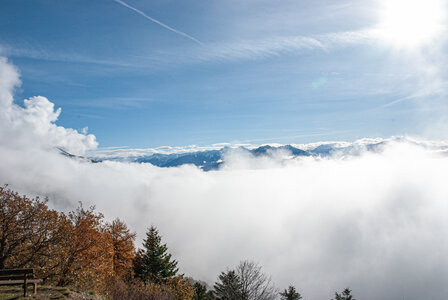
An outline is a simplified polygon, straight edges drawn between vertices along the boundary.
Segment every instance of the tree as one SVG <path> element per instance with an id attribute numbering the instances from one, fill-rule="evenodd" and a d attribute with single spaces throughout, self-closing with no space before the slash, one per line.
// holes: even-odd
<path id="1" fill-rule="evenodd" d="M 175 297 L 174 298 L 174 299 L 181 300 L 190 300 L 194 298 L 195 292 L 194 288 L 188 280 L 183 277 L 183 275 L 179 275 L 169 278 L 168 277 L 162 285 L 162 290 L 164 290 Z"/>
<path id="2" fill-rule="evenodd" d="M 106 225 L 107 231 L 109 235 L 113 249 L 113 270 L 115 275 L 123 278 L 129 275 L 129 271 L 132 270 L 132 264 L 135 253 L 134 242 L 136 234 L 131 232 L 129 230 L 124 222 L 117 218 L 113 222 Z"/>
<path id="3" fill-rule="evenodd" d="M 298 300 L 302 299 L 302 296 L 296 290 L 294 286 L 290 285 L 290 286 L 281 293 L 280 292 L 281 298 L 283 300 Z"/>
<path id="4" fill-rule="evenodd" d="M 46 204 L 47 200 L 42 201 L 39 197 L 33 198 L 22 196 L 5 186 L 0 188 L 0 269 L 7 268 L 21 268 L 35 265 L 40 258 L 48 253 L 50 247 L 59 241 L 63 238 L 58 229 L 58 225 L 60 216 L 57 212 L 48 208 Z"/>
<path id="5" fill-rule="evenodd" d="M 141 281 L 124 281 L 118 277 L 113 277 L 103 294 L 107 299 L 114 300 L 121 300 L 125 299 L 134 300 L 192 300 L 194 296 L 194 289 L 187 279 L 185 279 L 182 275 L 177 275 L 164 281 L 166 282 L 160 284 L 149 281 L 145 283 Z"/>
<path id="6" fill-rule="evenodd" d="M 252 300 L 267 300 L 276 299 L 278 292 L 274 285 L 273 285 L 270 277 L 263 273 L 260 266 L 254 262 L 245 260 L 241 262 L 237 267 L 236 272 L 240 279 L 242 288 L 241 287 L 242 295 L 243 299 Z"/>
<path id="7" fill-rule="evenodd" d="M 207 291 L 207 287 L 205 283 L 202 283 L 198 281 L 194 282 L 193 286 L 195 293 L 193 297 L 193 300 L 212 300 L 214 299 L 212 291 Z"/>
<path id="8" fill-rule="evenodd" d="M 234 270 L 230 270 L 222 273 L 218 276 L 218 281 L 215 283 L 213 295 L 218 299 L 223 300 L 239 300 L 243 299 L 242 296 L 242 285 L 241 281 L 239 277 Z"/>
<path id="9" fill-rule="evenodd" d="M 78 208 L 68 214 L 67 221 L 63 226 L 67 238 L 58 245 L 59 251 L 56 251 L 60 259 L 57 285 L 62 286 L 73 283 L 79 286 L 88 287 L 98 287 L 102 285 L 105 278 L 113 275 L 113 248 L 103 222 L 103 214 L 95 212 L 95 206 L 85 209 L 81 202 Z"/>
<path id="10" fill-rule="evenodd" d="M 333 300 L 355 300 L 351 294 L 351 290 L 349 288 L 345 288 L 342 293 L 343 294 L 340 294 L 336 292 L 335 295 L 335 299 Z"/>
<path id="11" fill-rule="evenodd" d="M 143 282 L 150 281 L 159 283 L 176 275 L 178 270 L 177 265 L 177 261 L 171 258 L 171 254 L 167 253 L 167 248 L 166 244 L 162 244 L 161 239 L 162 239 L 156 227 L 155 226 L 151 226 L 146 234 L 146 238 L 143 244 L 144 249 L 139 249 L 134 259 L 134 269 L 135 277 L 140 278 Z"/>
<path id="12" fill-rule="evenodd" d="M 193 300 L 203 300 L 207 299 L 207 290 L 206 286 L 198 282 L 194 282 L 193 286 L 195 293 Z"/>

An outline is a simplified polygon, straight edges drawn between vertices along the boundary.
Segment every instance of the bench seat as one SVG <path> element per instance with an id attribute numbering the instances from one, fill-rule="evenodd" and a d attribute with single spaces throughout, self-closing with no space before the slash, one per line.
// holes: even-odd
<path id="1" fill-rule="evenodd" d="M 21 280 L 0 280 L 0 285 L 17 285 L 24 284 L 24 280 L 23 279 Z M 27 279 L 27 284 L 37 284 L 42 282 L 42 280 L 40 279 Z"/>
<path id="2" fill-rule="evenodd" d="M 28 296 L 27 295 L 27 288 L 29 285 L 33 285 L 33 291 L 35 296 L 37 293 L 37 284 L 43 280 L 34 278 L 34 269 L 0 269 L 0 285 L 23 285 L 24 293 L 24 297 Z"/>

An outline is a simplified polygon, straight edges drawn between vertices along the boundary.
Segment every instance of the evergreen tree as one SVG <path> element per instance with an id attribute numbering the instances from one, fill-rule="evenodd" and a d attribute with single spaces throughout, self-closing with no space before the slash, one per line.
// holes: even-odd
<path id="1" fill-rule="evenodd" d="M 137 251 L 133 259 L 133 265 L 134 277 L 143 280 L 142 275 L 143 277 L 143 269 L 144 269 L 143 265 L 143 261 L 144 253 L 145 253 L 143 249 L 137 249 Z"/>
<path id="2" fill-rule="evenodd" d="M 146 234 L 146 238 L 143 244 L 144 249 L 139 249 L 134 259 L 134 269 L 135 277 L 139 278 L 143 281 L 150 281 L 159 283 L 176 275 L 178 270 L 177 265 L 177 261 L 171 258 L 171 254 L 167 253 L 167 246 L 161 242 L 161 237 L 156 227 L 155 226 L 151 226 Z"/>
<path id="3" fill-rule="evenodd" d="M 218 282 L 215 283 L 214 288 L 214 295 L 216 299 L 225 300 L 242 300 L 242 285 L 241 280 L 234 270 L 229 271 L 221 273 L 218 278 Z"/>
<path id="4" fill-rule="evenodd" d="M 302 296 L 298 293 L 294 287 L 295 286 L 289 286 L 288 289 L 285 289 L 284 292 L 280 293 L 281 297 L 282 300 L 298 300 L 302 299 Z"/>
<path id="5" fill-rule="evenodd" d="M 351 290 L 349 288 L 345 288 L 341 295 L 340 294 L 336 292 L 335 295 L 335 299 L 333 300 L 355 300 L 351 294 Z"/>
<path id="6" fill-rule="evenodd" d="M 208 291 L 206 285 L 199 282 L 195 282 L 193 285 L 193 287 L 195 291 L 195 295 L 193 296 L 193 300 L 210 300 L 214 299 L 212 293 Z"/>

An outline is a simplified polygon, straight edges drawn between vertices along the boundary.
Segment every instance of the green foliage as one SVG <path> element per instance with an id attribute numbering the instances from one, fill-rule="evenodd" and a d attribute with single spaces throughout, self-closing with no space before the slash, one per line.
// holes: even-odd
<path id="1" fill-rule="evenodd" d="M 207 287 L 199 282 L 195 282 L 193 285 L 194 291 L 195 291 L 195 295 L 193 296 L 193 300 L 210 300 L 214 299 L 213 294 L 211 291 L 207 291 Z"/>
<path id="2" fill-rule="evenodd" d="M 161 242 L 161 237 L 156 227 L 155 226 L 151 226 L 146 234 L 146 238 L 143 244 L 144 249 L 139 249 L 134 259 L 134 269 L 135 277 L 140 279 L 145 282 L 150 281 L 158 283 L 163 282 L 165 279 L 170 278 L 176 275 L 178 270 L 177 265 L 177 261 L 171 258 L 171 254 L 167 253 L 167 246 Z"/>
<path id="3" fill-rule="evenodd" d="M 340 294 L 336 292 L 335 295 L 335 299 L 333 300 L 356 300 L 351 294 L 351 290 L 349 288 L 345 288 L 341 294 Z"/>
<path id="4" fill-rule="evenodd" d="M 218 280 L 214 286 L 214 295 L 216 299 L 227 300 L 236 300 L 242 299 L 242 285 L 241 281 L 239 277 L 234 270 L 229 270 L 231 271 L 223 272 L 218 276 Z"/>
<path id="5" fill-rule="evenodd" d="M 281 293 L 280 292 L 281 298 L 283 300 L 298 300 L 302 299 L 302 298 L 301 294 L 296 291 L 295 287 L 290 285 L 290 286 Z"/>
<path id="6" fill-rule="evenodd" d="M 272 300 L 278 298 L 278 291 L 272 283 L 270 277 L 263 273 L 260 266 L 254 262 L 245 260 L 240 262 L 236 269 L 225 272 L 222 272 L 214 286 L 214 295 L 217 299 L 236 300 Z"/>
<path id="7" fill-rule="evenodd" d="M 96 213 L 94 206 L 86 209 L 80 204 L 76 210 L 65 214 L 48 208 L 47 201 L 20 195 L 4 186 L 0 188 L 0 253 L 0 268 L 17 268 L 30 267 L 36 270 L 36 277 L 44 280 L 44 284 L 58 284 L 65 287 L 51 288 L 39 287 L 39 293 L 45 297 L 56 293 L 58 297 L 67 297 L 71 293 L 65 286 L 80 288 L 83 290 L 90 289 L 86 294 L 95 295 L 94 289 L 100 294 L 106 294 L 110 300 L 125 299 L 165 299 L 188 300 L 270 300 L 275 299 L 280 295 L 282 300 L 299 300 L 303 298 L 292 285 L 279 294 L 272 283 L 271 278 L 263 273 L 259 265 L 250 261 L 242 261 L 235 269 L 220 273 L 212 291 L 208 291 L 205 285 L 177 274 L 177 261 L 172 258 L 156 227 L 152 226 L 148 229 L 142 248 L 134 255 L 134 242 L 135 234 L 128 229 L 125 223 L 117 219 L 111 223 L 105 224 L 102 213 Z M 10 287 L 0 287 L 0 300 L 23 293 L 19 287 L 17 291 Z M 336 292 L 333 300 L 355 300 L 347 287 L 340 293 Z"/>

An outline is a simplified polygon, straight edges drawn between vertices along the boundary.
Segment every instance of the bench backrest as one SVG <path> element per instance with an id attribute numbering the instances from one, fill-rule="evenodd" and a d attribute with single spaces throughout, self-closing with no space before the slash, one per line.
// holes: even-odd
<path id="1" fill-rule="evenodd" d="M 34 269 L 30 268 L 28 269 L 1 269 L 0 272 L 0 280 L 8 280 L 19 279 L 30 278 L 34 278 Z"/>

